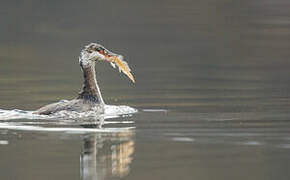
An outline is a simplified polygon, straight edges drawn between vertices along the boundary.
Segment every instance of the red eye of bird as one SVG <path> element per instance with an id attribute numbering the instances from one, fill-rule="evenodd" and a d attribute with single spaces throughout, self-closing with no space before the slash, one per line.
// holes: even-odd
<path id="1" fill-rule="evenodd" d="M 104 50 L 102 50 L 98 51 L 102 54 L 105 54 Z"/>

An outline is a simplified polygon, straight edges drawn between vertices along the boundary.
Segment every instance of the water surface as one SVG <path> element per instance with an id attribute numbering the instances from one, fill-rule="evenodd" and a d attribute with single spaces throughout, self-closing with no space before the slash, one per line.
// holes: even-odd
<path id="1" fill-rule="evenodd" d="M 23 180 L 40 179 L 46 180 L 53 179 L 85 180 L 94 179 L 197 179 L 201 180 L 214 179 L 222 180 L 227 179 L 289 179 L 290 153 L 290 28 L 290 19 L 289 2 L 282 0 L 255 0 L 233 1 L 224 0 L 172 1 L 127 1 L 72 1 L 68 2 L 48 1 L 5 2 L 0 8 L 1 35 L 0 40 L 0 109 L 18 109 L 29 111 L 46 104 L 64 99 L 74 98 L 79 90 L 82 79 L 77 56 L 84 45 L 97 41 L 114 52 L 122 54 L 132 68 L 136 81 L 135 86 L 123 75 L 111 68 L 109 64 L 99 63 L 96 68 L 98 80 L 106 103 L 116 105 L 127 105 L 138 109 L 138 113 L 127 116 L 110 118 L 101 130 L 94 119 L 81 121 L 49 119 L 28 119 L 0 120 L 0 179 L 19 179 Z"/>

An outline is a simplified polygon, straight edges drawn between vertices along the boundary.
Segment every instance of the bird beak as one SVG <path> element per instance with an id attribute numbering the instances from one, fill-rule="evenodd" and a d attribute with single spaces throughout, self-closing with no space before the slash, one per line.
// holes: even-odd
<path id="1" fill-rule="evenodd" d="M 106 61 L 108 61 L 114 69 L 117 65 L 119 69 L 119 72 L 122 72 L 127 75 L 130 80 L 134 83 L 135 83 L 135 80 L 132 74 L 131 75 L 131 70 L 126 61 L 123 60 L 123 56 L 121 55 L 116 54 L 111 52 L 107 50 L 103 51 L 105 52 L 99 52 L 102 53 L 105 57 Z"/>
<path id="2" fill-rule="evenodd" d="M 110 58 L 113 57 L 115 57 L 116 55 L 116 57 L 120 55 L 113 53 L 106 49 L 102 50 L 98 52 L 103 55 L 105 58 L 105 60 L 110 62 Z"/>

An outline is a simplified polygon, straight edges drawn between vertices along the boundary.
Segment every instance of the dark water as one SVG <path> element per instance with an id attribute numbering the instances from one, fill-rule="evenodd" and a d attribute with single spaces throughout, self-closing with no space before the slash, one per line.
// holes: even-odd
<path id="1" fill-rule="evenodd" d="M 115 132 L 75 133 L 68 131 L 40 131 L 0 129 L 0 179 L 30 180 L 35 179 L 84 179 L 197 179 L 201 180 L 214 179 L 222 180 L 227 179 L 290 179 L 290 147 L 290 2 L 285 0 L 251 0 L 231 1 L 227 0 L 135 1 L 16 1 L 2 2 L 0 9 L 0 108 L 33 110 L 43 105 L 62 99 L 72 99 L 79 90 L 82 79 L 77 60 L 81 48 L 88 43 L 97 41 L 114 52 L 123 54 L 132 68 L 137 84 L 131 84 L 127 78 L 103 63 L 98 64 L 97 73 L 105 101 L 109 104 L 125 104 L 139 109 L 139 113 L 129 117 L 115 118 L 114 121 L 134 121 L 133 124 L 108 125 L 104 127 L 122 128 L 136 127 L 130 130 Z M 56 122 L 48 123 L 44 120 L 20 120 L 13 121 L 25 121 L 33 125 L 40 124 L 47 128 L 60 128 L 64 126 Z M 89 126 L 72 124 L 68 128 L 86 128 Z"/>

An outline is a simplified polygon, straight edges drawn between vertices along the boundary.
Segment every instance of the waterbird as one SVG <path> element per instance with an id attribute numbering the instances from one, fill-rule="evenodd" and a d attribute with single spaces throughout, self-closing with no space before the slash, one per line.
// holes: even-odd
<path id="1" fill-rule="evenodd" d="M 100 88 L 99 88 L 96 77 L 95 66 L 96 62 L 101 61 L 105 61 L 110 63 L 114 68 L 118 66 L 120 72 L 122 72 L 128 76 L 133 83 L 135 83 L 135 80 L 128 65 L 126 61 L 123 60 L 123 56 L 112 52 L 107 49 L 103 46 L 97 43 L 91 43 L 84 47 L 84 48 L 81 52 L 79 58 L 79 64 L 83 73 L 83 77 L 84 79 L 82 89 L 76 98 L 71 100 L 64 100 L 44 106 L 35 111 L 34 114 L 47 115 L 58 112 L 63 111 L 72 111 L 81 112 L 94 111 L 99 114 L 104 113 L 104 108 L 105 104 L 101 94 Z"/>

